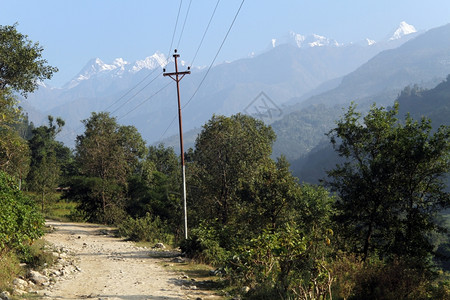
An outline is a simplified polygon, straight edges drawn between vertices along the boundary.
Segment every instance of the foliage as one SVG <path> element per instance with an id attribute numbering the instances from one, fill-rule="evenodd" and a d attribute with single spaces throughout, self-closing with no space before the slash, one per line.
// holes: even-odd
<path id="1" fill-rule="evenodd" d="M 78 203 L 77 209 L 81 211 L 76 214 L 86 221 L 93 222 L 97 222 L 109 224 L 119 224 L 126 216 L 125 211 L 122 209 L 125 205 L 125 196 L 124 187 L 112 181 L 106 180 L 96 177 L 75 176 L 71 178 L 71 184 L 69 189 L 64 196 L 64 198 Z"/>
<path id="2" fill-rule="evenodd" d="M 364 261 L 357 255 L 339 252 L 333 261 L 330 267 L 336 280 L 333 286 L 333 295 L 339 299 L 429 299 L 446 299 L 450 296 L 449 283 L 442 275 L 436 278 L 436 274 L 417 269 L 411 266 L 409 262 L 402 260 L 394 260 L 389 262 L 382 260 L 377 257 L 371 257 Z"/>
<path id="3" fill-rule="evenodd" d="M 17 132 L 9 128 L 0 128 L 0 170 L 1 170 L 16 178 L 20 181 L 26 177 L 28 173 L 30 164 L 30 153 L 29 148 L 25 140 L 19 136 Z"/>
<path id="4" fill-rule="evenodd" d="M 138 170 L 128 181 L 128 200 L 126 206 L 126 210 L 129 215 L 134 218 L 144 217 L 148 213 L 159 218 L 166 223 L 171 232 L 175 234 L 176 238 L 180 238 L 181 230 L 181 213 L 180 188 L 180 181 L 179 162 L 173 148 L 166 148 L 161 144 L 157 146 L 150 146 L 148 149 L 148 155 L 139 165 Z"/>
<path id="5" fill-rule="evenodd" d="M 355 106 L 351 106 L 345 115 L 329 133 L 331 141 L 339 155 L 347 160 L 328 173 L 331 179 L 328 183 L 332 190 L 337 192 L 340 198 L 336 203 L 338 214 L 336 220 L 342 227 L 342 232 L 345 237 L 345 242 L 355 253 L 362 253 L 365 260 L 371 253 L 377 253 L 383 257 L 408 257 L 412 263 L 424 266 L 432 249 L 428 235 L 440 229 L 435 220 L 436 213 L 450 205 L 450 194 L 444 191 L 443 177 L 450 169 L 449 151 L 450 147 L 450 127 L 441 127 L 432 135 L 430 120 L 413 121 L 408 115 L 402 125 L 396 117 L 398 110 L 398 104 L 390 111 L 373 106 L 368 115 L 360 123 L 360 114 L 355 111 Z"/>
<path id="6" fill-rule="evenodd" d="M 218 230 L 210 225 L 203 223 L 191 230 L 189 237 L 181 243 L 180 247 L 183 252 L 189 257 L 201 262 L 209 263 L 215 266 L 221 266 L 225 264 L 226 260 L 231 253 L 221 246 L 220 239 L 222 232 L 218 232 Z"/>
<path id="7" fill-rule="evenodd" d="M 328 246 L 327 237 L 322 237 L 321 241 L 310 240 L 295 223 L 288 223 L 274 231 L 265 231 L 242 248 L 230 261 L 230 272 L 234 281 L 251 287 L 249 294 L 245 296 L 250 299 L 271 299 L 275 298 L 282 299 L 324 299 L 331 294 L 331 285 L 334 279 L 328 268 L 326 252 L 316 250 L 323 247 L 317 247 L 316 243 L 321 243 Z"/>
<path id="8" fill-rule="evenodd" d="M 24 97 L 28 93 L 34 91 L 37 87 L 39 81 L 51 78 L 53 73 L 57 71 L 57 68 L 47 65 L 47 61 L 41 57 L 43 49 L 40 45 L 29 40 L 27 36 L 18 32 L 16 28 L 17 24 L 10 26 L 4 26 L 0 25 L 0 91 L 10 90 L 19 91 Z"/>
<path id="9" fill-rule="evenodd" d="M 0 170 L 0 254 L 7 250 L 23 249 L 33 241 L 43 234 L 42 228 L 44 223 L 44 219 L 40 214 L 36 212 L 36 208 L 34 204 L 29 198 L 25 197 L 13 182 L 11 177 Z"/>
<path id="10" fill-rule="evenodd" d="M 31 157 L 30 172 L 27 179 L 29 190 L 37 192 L 41 195 L 41 200 L 42 212 L 45 208 L 45 196 L 55 190 L 59 185 L 62 166 L 70 159 L 70 150 L 55 140 L 56 136 L 61 130 L 64 125 L 64 121 L 58 117 L 56 120 L 56 124 L 53 123 L 53 116 L 48 116 L 48 126 L 43 125 L 36 128 L 32 131 L 33 136 L 29 142 L 31 153 Z M 60 155 L 65 152 L 67 155 Z"/>
<path id="11" fill-rule="evenodd" d="M 192 185 L 197 186 L 195 197 L 196 201 L 192 203 L 203 218 L 218 218 L 219 222 L 223 225 L 233 222 L 233 216 L 239 205 L 238 192 L 243 182 L 254 174 L 260 162 L 269 157 L 271 153 L 271 146 L 275 138 L 273 130 L 262 122 L 245 115 L 238 114 L 230 117 L 218 116 L 213 116 L 211 120 L 203 126 L 203 130 L 197 138 L 195 150 L 193 154 L 197 170 Z"/>
<path id="12" fill-rule="evenodd" d="M 23 249 L 19 252 L 19 257 L 21 261 L 27 264 L 27 267 L 36 270 L 42 269 L 46 266 L 52 266 L 56 259 L 52 252 L 48 251 L 48 245 L 46 241 L 42 239 L 38 239 L 32 244 L 30 246 Z"/>
<path id="13" fill-rule="evenodd" d="M 67 196 L 70 200 L 80 200 L 80 208 L 87 213 L 89 220 L 106 223 L 119 223 L 125 214 L 125 204 L 129 178 L 142 167 L 140 163 L 146 152 L 145 143 L 134 126 L 119 126 L 114 118 L 105 112 L 97 113 L 93 112 L 89 119 L 84 120 L 85 130 L 83 135 L 77 136 L 75 161 L 78 167 L 79 175 L 71 180 L 72 189 Z"/>
<path id="14" fill-rule="evenodd" d="M 173 239 L 167 228 L 167 225 L 158 217 L 153 217 L 148 213 L 143 217 L 134 219 L 129 217 L 123 222 L 119 226 L 119 235 L 126 237 L 133 241 L 140 241 L 151 242 L 155 243 L 160 242 L 167 244 L 172 244 Z"/>

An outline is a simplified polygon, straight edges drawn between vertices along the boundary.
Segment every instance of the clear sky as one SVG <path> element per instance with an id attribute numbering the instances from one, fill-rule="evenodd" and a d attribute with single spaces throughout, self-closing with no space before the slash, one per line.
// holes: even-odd
<path id="1" fill-rule="evenodd" d="M 99 57 L 106 63 L 110 63 L 119 56 L 130 62 L 144 58 L 158 51 L 167 54 L 172 40 L 180 0 L 15 0 L 0 0 L 0 25 L 11 25 L 17 21 L 19 31 L 28 35 L 32 41 L 38 41 L 45 49 L 43 55 L 52 65 L 60 69 L 49 84 L 59 87 L 74 77 L 90 59 Z M 450 23 L 450 0 L 296 0 L 246 0 L 230 34 L 216 62 L 229 61 L 248 56 L 252 52 L 260 52 L 268 46 L 271 39 L 285 35 L 291 30 L 304 35 L 314 33 L 334 39 L 342 44 L 367 38 L 380 40 L 396 28 L 401 21 L 405 21 L 420 30 L 426 30 Z M 178 48 L 183 60 L 191 62 L 217 1 L 218 0 L 192 0 L 181 40 L 180 35 L 190 0 L 183 0 L 173 46 Z M 209 65 L 217 51 L 242 0 L 221 0 L 202 47 L 195 62 L 196 65 Z"/>

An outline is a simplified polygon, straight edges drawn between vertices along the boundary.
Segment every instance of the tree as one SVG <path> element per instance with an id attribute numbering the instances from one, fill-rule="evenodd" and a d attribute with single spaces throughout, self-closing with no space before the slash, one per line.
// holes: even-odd
<path id="1" fill-rule="evenodd" d="M 56 136 L 62 129 L 64 122 L 61 118 L 57 118 L 55 124 L 52 116 L 48 116 L 48 126 L 43 125 L 38 127 L 33 130 L 33 136 L 29 142 L 31 153 L 31 157 L 30 172 L 27 181 L 31 190 L 37 192 L 41 195 L 41 205 L 42 211 L 44 211 L 45 205 L 45 196 L 50 192 L 55 190 L 59 183 L 61 172 L 61 167 L 64 162 L 58 154 L 64 146 L 55 140 Z"/>
<path id="2" fill-rule="evenodd" d="M 116 119 L 110 116 L 107 112 L 95 113 L 94 111 L 89 119 L 83 121 L 86 129 L 83 135 L 77 136 L 76 145 L 76 162 L 79 168 L 80 175 L 86 178 L 91 178 L 90 182 L 91 190 L 96 192 L 90 194 L 90 197 L 83 199 L 82 207 L 89 214 L 92 221 L 97 221 L 109 223 L 114 223 L 120 220 L 124 213 L 125 203 L 128 185 L 128 180 L 133 173 L 139 168 L 139 163 L 143 159 L 146 152 L 145 143 L 135 127 L 131 126 L 121 126 L 117 124 Z M 68 197 L 77 197 L 71 191 Z M 86 182 L 87 179 L 81 182 Z"/>
<path id="3" fill-rule="evenodd" d="M 238 114 L 230 117 L 213 116 L 211 120 L 203 126 L 203 129 L 196 141 L 194 155 L 195 167 L 199 169 L 193 180 L 192 185 L 197 187 L 194 205 L 197 211 L 202 212 L 202 218 L 217 218 L 222 225 L 227 224 L 232 221 L 233 212 L 239 207 L 238 192 L 243 182 L 255 173 L 259 164 L 270 157 L 272 145 L 275 139 L 275 135 L 272 129 L 261 121 L 245 115 Z"/>
<path id="4" fill-rule="evenodd" d="M 363 254 L 363 259 L 375 253 L 388 258 L 398 257 L 415 261 L 422 265 L 432 250 L 428 235 L 439 229 L 435 217 L 438 212 L 450 205 L 450 194 L 445 192 L 444 177 L 450 169 L 450 128 L 442 126 L 433 133 L 430 121 L 424 118 L 416 122 L 408 115 L 402 124 L 397 118 L 398 107 L 397 103 L 391 111 L 373 106 L 368 114 L 361 120 L 361 115 L 355 111 L 355 105 L 351 106 L 346 114 L 337 123 L 337 127 L 331 130 L 328 134 L 337 153 L 347 161 L 328 172 L 330 179 L 327 184 L 340 196 L 336 203 L 338 224 L 342 225 L 344 236 L 355 252 Z"/>
<path id="5" fill-rule="evenodd" d="M 27 36 L 18 32 L 16 28 L 17 24 L 10 26 L 4 26 L 0 25 L 0 91 L 8 91 L 10 90 L 19 92 L 24 96 L 36 89 L 39 81 L 46 79 L 50 79 L 57 68 L 47 65 L 47 60 L 42 58 L 43 49 L 40 45 L 29 40 Z"/>
<path id="6" fill-rule="evenodd" d="M 27 93 L 33 92 L 37 87 L 39 81 L 46 79 L 50 79 L 57 69 L 48 65 L 46 60 L 42 58 L 42 54 L 43 48 L 37 43 L 31 42 L 26 35 L 19 33 L 16 28 L 17 24 L 10 26 L 4 26 L 0 25 L 0 168 L 9 174 L 18 177 L 19 183 L 26 176 L 28 171 L 29 157 L 27 146 L 25 141 L 21 138 L 12 125 L 21 121 L 22 117 L 21 110 L 17 105 L 18 102 L 14 93 L 18 92 L 26 97 Z"/>

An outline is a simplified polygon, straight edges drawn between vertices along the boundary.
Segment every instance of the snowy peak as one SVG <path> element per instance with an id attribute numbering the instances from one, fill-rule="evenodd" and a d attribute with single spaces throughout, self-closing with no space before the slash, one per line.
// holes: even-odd
<path id="1" fill-rule="evenodd" d="M 292 31 L 287 35 L 278 39 L 272 38 L 270 44 L 269 49 L 274 48 L 282 44 L 290 44 L 300 48 L 325 47 L 340 47 L 345 45 L 334 40 L 317 34 L 305 35 L 298 34 Z M 376 44 L 380 42 L 385 43 L 385 42 L 396 41 L 401 39 L 408 35 L 406 40 L 413 36 L 408 36 L 418 32 L 414 26 L 402 21 L 399 25 L 397 29 L 393 30 L 389 36 L 381 41 L 377 41 L 368 38 L 362 41 L 355 42 L 356 44 L 364 46 L 371 46 Z M 353 42 L 348 44 L 354 44 Z"/>
<path id="2" fill-rule="evenodd" d="M 287 44 L 292 44 L 299 48 L 307 48 L 329 46 L 333 46 L 337 47 L 341 45 L 336 41 L 316 34 L 312 34 L 307 36 L 295 33 L 296 32 L 291 31 L 288 35 L 280 39 L 272 39 L 271 44 L 272 48 L 273 48 L 279 45 L 289 43 Z"/>
<path id="3" fill-rule="evenodd" d="M 157 52 L 151 56 L 147 57 L 143 60 L 140 60 L 136 61 L 132 68 L 130 70 L 131 73 L 135 73 L 143 69 L 148 69 L 152 70 L 158 67 L 164 67 L 166 66 L 168 62 L 164 54 L 160 53 L 161 52 Z"/>
<path id="4" fill-rule="evenodd" d="M 68 83 L 63 87 L 69 89 L 75 87 L 83 81 L 96 77 L 106 76 L 109 77 L 120 77 L 128 73 L 136 73 L 144 69 L 152 70 L 160 67 L 164 67 L 168 62 L 164 54 L 157 52 L 154 54 L 147 57 L 143 60 L 139 60 L 132 64 L 131 64 L 122 58 L 117 58 L 110 64 L 105 63 L 99 58 L 91 59 L 79 73 Z"/>
<path id="5" fill-rule="evenodd" d="M 407 23 L 403 21 L 404 22 L 401 22 L 399 26 L 393 33 L 389 40 L 396 40 L 401 38 L 404 36 L 414 33 L 418 32 L 417 31 L 414 26 Z"/>

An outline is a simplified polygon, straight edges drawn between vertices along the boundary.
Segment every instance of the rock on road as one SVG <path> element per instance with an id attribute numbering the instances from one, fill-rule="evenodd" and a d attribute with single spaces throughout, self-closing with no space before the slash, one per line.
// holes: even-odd
<path id="1" fill-rule="evenodd" d="M 172 272 L 162 267 L 159 263 L 164 258 L 152 258 L 149 249 L 135 246 L 134 243 L 125 241 L 107 234 L 108 228 L 101 225 L 82 223 L 65 223 L 52 221 L 46 223 L 56 229 L 45 236 L 46 240 L 57 247 L 63 247 L 69 250 L 75 257 L 77 261 L 77 266 L 81 271 L 74 274 L 65 279 L 59 281 L 49 289 L 41 291 L 45 299 L 85 299 L 90 298 L 106 300 L 114 300 L 167 299 L 171 300 L 180 299 L 218 299 L 220 298 L 205 291 L 192 289 L 186 284 L 186 280 L 181 279 L 181 275 Z"/>

